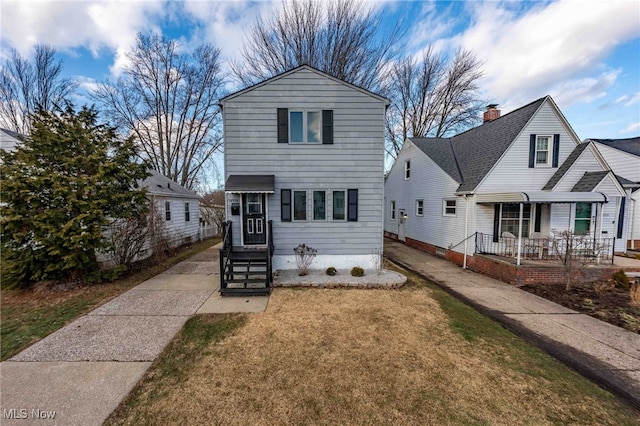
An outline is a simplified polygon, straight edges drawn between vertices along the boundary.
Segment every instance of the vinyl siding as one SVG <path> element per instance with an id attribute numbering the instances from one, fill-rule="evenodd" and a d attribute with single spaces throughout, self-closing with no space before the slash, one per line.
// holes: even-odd
<path id="1" fill-rule="evenodd" d="M 186 240 L 195 241 L 198 239 L 199 222 L 199 203 L 198 199 L 175 198 L 160 196 L 154 196 L 155 210 L 163 222 L 165 229 L 170 240 L 174 244 L 181 244 L 187 242 Z M 165 201 L 170 202 L 171 208 L 171 220 L 167 221 L 165 218 Z M 190 222 L 185 222 L 185 202 L 189 202 Z"/>
<path id="2" fill-rule="evenodd" d="M 551 166 L 528 168 L 530 134 L 543 135 L 560 134 L 559 163 L 560 166 L 579 142 L 565 126 L 556 113 L 553 107 L 546 100 L 523 130 L 485 178 L 476 189 L 476 193 L 483 193 L 536 190 L 540 190 L 557 170 Z"/>
<path id="3" fill-rule="evenodd" d="M 554 189 L 554 191 L 570 191 L 580 179 L 584 176 L 585 172 L 597 172 L 605 170 L 605 169 L 597 159 L 589 147 L 587 147 L 572 166 L 560 180 Z M 618 192 L 614 187 L 614 194 Z"/>
<path id="4" fill-rule="evenodd" d="M 465 201 L 464 197 L 454 195 L 459 183 L 455 181 L 441 169 L 422 151 L 410 141 L 406 141 L 390 171 L 385 184 L 385 231 L 398 234 L 400 226 L 397 213 L 400 209 L 404 209 L 409 216 L 405 224 L 405 236 L 420 241 L 444 248 L 457 244 L 464 240 L 465 216 Z M 443 216 L 443 202 L 445 198 L 456 199 L 456 216 Z M 422 217 L 416 215 L 416 202 L 419 198 L 424 200 L 424 213 Z M 411 176 L 409 180 L 404 179 L 405 160 L 411 160 Z M 390 213 L 390 204 L 392 200 L 396 200 L 396 220 L 391 222 Z M 464 246 L 460 245 L 454 249 L 460 252 L 464 250 Z M 470 213 L 469 220 L 471 233 L 473 217 Z"/>
<path id="5" fill-rule="evenodd" d="M 225 142 L 225 177 L 236 174 L 275 174 L 275 193 L 267 195 L 267 220 L 273 220 L 275 255 L 292 255 L 294 246 L 304 243 L 318 250 L 318 255 L 369 255 L 382 249 L 382 225 L 384 138 L 384 101 L 306 69 L 300 70 L 223 101 L 224 138 Z M 339 190 L 358 189 L 358 222 L 328 221 L 280 222 L 280 189 L 305 190 Z M 332 145 L 312 144 L 291 144 L 277 143 L 277 108 L 312 111 L 333 110 L 334 141 Z M 227 194 L 227 217 L 233 221 L 234 245 L 241 245 L 241 216 L 231 216 L 229 200 L 237 194 Z M 307 197 L 307 217 L 311 219 L 312 199 L 310 191 Z M 327 218 L 332 214 L 331 194 L 327 193 Z"/>
<path id="6" fill-rule="evenodd" d="M 640 157 L 634 155 L 608 146 L 606 145 L 595 142 L 594 144 L 616 175 L 621 176 L 633 182 L 640 182 Z"/>

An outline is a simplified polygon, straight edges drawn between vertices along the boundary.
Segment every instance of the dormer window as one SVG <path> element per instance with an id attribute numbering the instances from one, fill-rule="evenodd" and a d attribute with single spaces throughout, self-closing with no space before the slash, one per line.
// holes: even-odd
<path id="1" fill-rule="evenodd" d="M 546 166 L 550 165 L 552 140 L 552 136 L 537 136 L 536 140 L 536 144 L 535 161 L 536 166 Z"/>

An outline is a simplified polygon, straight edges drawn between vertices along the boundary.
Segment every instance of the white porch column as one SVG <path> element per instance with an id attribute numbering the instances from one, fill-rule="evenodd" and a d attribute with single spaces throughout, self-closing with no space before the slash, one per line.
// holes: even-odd
<path id="1" fill-rule="evenodd" d="M 599 216 L 600 222 L 597 229 L 598 235 L 597 244 L 598 244 L 597 248 L 598 254 L 596 258 L 596 264 L 600 264 L 601 250 L 601 244 L 603 224 L 603 218 L 604 203 L 598 203 Z M 613 252 L 615 252 L 615 247 L 613 247 Z"/>
<path id="2" fill-rule="evenodd" d="M 467 269 L 467 263 L 468 241 L 468 217 L 469 205 L 468 196 L 466 195 L 464 196 L 465 202 L 465 229 L 464 234 L 465 238 L 464 243 L 464 252 L 463 265 L 463 269 Z"/>
<path id="3" fill-rule="evenodd" d="M 519 212 L 519 227 L 518 236 L 517 257 L 517 266 L 520 266 L 521 262 L 521 255 L 522 237 L 523 207 L 523 203 L 520 203 L 519 206 L 520 207 Z"/>

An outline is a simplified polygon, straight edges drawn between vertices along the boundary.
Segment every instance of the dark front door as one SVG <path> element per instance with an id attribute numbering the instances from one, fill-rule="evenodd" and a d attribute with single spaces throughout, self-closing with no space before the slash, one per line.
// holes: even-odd
<path id="1" fill-rule="evenodd" d="M 242 194 L 243 204 L 243 241 L 244 245 L 262 245 L 266 244 L 266 232 L 265 209 L 265 194 L 252 193 Z"/>

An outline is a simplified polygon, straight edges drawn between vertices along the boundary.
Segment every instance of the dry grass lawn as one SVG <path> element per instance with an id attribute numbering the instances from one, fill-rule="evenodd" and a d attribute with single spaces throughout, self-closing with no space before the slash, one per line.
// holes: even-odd
<path id="1" fill-rule="evenodd" d="M 275 289 L 266 313 L 241 316 L 200 316 L 198 328 L 234 319 L 243 323 L 227 336 L 197 348 L 183 335 L 179 336 L 124 403 L 107 422 L 111 424 L 139 424 L 143 423 L 228 425 L 379 424 L 425 425 L 430 424 L 573 424 L 616 425 L 640 422 L 638 413 L 616 398 L 441 291 L 414 282 L 401 290 L 357 290 Z M 176 362 L 175 351 L 198 351 L 189 362 Z M 174 375 L 168 365 L 181 365 L 184 371 Z"/>

